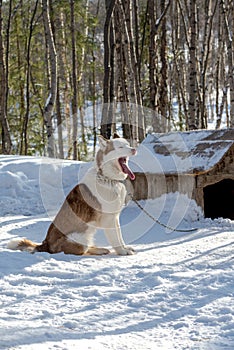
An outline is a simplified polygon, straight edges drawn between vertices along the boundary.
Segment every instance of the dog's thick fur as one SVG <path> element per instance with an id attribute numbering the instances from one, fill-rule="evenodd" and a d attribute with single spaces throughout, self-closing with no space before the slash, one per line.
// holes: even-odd
<path id="1" fill-rule="evenodd" d="M 93 237 L 97 228 L 103 228 L 108 240 L 111 245 L 119 255 L 131 255 L 135 251 L 130 247 L 126 247 L 123 240 L 120 227 L 119 218 L 120 213 L 125 201 L 126 191 L 124 184 L 120 181 L 126 180 L 127 176 L 134 180 L 134 176 L 128 166 L 128 157 L 136 154 L 136 150 L 130 146 L 126 140 L 115 135 L 114 139 L 107 140 L 100 136 L 99 141 L 100 148 L 97 153 L 95 166 L 90 169 L 79 184 L 73 188 L 66 198 L 62 206 L 48 230 L 45 240 L 40 244 L 35 243 L 27 239 L 15 239 L 8 243 L 8 248 L 31 252 L 47 252 L 52 254 L 62 252 L 69 254 L 81 255 L 85 254 L 92 255 L 97 255 L 108 254 L 109 250 L 105 248 L 98 248 L 93 245 Z"/>

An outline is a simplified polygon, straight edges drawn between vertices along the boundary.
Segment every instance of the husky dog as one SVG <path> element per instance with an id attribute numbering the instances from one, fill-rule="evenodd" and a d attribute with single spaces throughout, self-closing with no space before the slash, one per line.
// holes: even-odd
<path id="1" fill-rule="evenodd" d="M 81 255 L 85 254 L 90 255 L 100 255 L 109 253 L 109 249 L 95 247 L 93 243 L 93 238 L 97 228 L 102 228 L 110 244 L 119 255 L 130 255 L 134 254 L 133 248 L 125 246 L 122 236 L 119 220 L 121 210 L 125 202 L 126 190 L 122 181 L 129 177 L 133 181 L 135 177 L 128 165 L 128 157 L 136 154 L 136 150 L 130 146 L 128 142 L 124 139 L 115 134 L 113 140 L 108 140 L 99 135 L 99 149 L 96 155 L 95 164 L 85 175 L 81 182 L 73 188 L 66 198 L 60 210 L 49 227 L 45 240 L 40 245 L 24 238 L 11 240 L 8 244 L 8 249 L 27 251 L 32 253 L 37 252 L 47 252 L 52 254 L 63 252 L 67 254 Z"/>

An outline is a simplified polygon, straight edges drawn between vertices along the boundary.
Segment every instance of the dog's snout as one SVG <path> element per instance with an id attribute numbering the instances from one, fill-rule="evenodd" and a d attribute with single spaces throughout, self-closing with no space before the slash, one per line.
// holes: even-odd
<path id="1" fill-rule="evenodd" d="M 131 149 L 132 155 L 136 155 L 137 151 L 137 150 L 133 148 Z"/>

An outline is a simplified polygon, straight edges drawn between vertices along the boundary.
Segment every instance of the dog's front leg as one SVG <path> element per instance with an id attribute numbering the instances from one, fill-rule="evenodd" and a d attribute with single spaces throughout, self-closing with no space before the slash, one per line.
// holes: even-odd
<path id="1" fill-rule="evenodd" d="M 115 250 L 118 255 L 132 255 L 135 253 L 133 248 L 125 246 L 125 244 L 122 235 L 119 220 L 119 216 L 118 216 L 113 217 L 112 215 L 112 218 L 109 223 L 111 223 L 105 229 L 105 234 L 108 240 L 111 245 Z"/>

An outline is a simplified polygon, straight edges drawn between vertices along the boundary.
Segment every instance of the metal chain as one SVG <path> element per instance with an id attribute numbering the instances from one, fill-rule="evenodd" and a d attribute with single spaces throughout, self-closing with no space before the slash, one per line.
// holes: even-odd
<path id="1" fill-rule="evenodd" d="M 132 194 L 130 192 L 129 194 L 132 200 L 145 214 L 155 222 L 160 225 L 172 231 L 181 232 L 193 232 L 197 230 L 197 228 L 187 229 L 177 229 L 167 225 L 161 222 L 153 216 L 147 211 L 143 208 L 141 204 L 135 199 L 134 199 Z"/>

